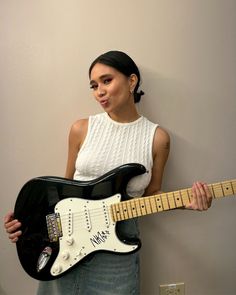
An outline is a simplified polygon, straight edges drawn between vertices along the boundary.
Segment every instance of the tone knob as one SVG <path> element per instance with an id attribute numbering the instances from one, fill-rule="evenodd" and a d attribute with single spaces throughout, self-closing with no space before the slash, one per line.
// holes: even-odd
<path id="1" fill-rule="evenodd" d="M 66 240 L 67 245 L 70 246 L 74 243 L 74 239 L 72 237 L 68 237 Z"/>
<path id="2" fill-rule="evenodd" d="M 68 260 L 70 256 L 69 252 L 63 252 L 62 255 L 63 260 Z"/>

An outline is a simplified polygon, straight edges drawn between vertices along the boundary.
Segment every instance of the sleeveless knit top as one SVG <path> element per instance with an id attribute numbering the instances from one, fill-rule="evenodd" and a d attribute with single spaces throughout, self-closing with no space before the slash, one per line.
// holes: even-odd
<path id="1" fill-rule="evenodd" d="M 127 189 L 128 194 L 133 197 L 143 195 L 144 192 L 150 181 L 153 162 L 152 150 L 153 138 L 158 125 L 151 122 L 149 120 L 142 116 L 135 121 L 128 123 L 120 123 L 111 119 L 107 113 L 102 113 L 89 117 L 88 130 L 85 140 L 77 156 L 75 167 L 74 179 L 79 180 L 91 180 L 96 178 L 123 164 L 132 163 L 138 163 L 144 165 L 148 173 L 132 178 L 128 184 Z"/>

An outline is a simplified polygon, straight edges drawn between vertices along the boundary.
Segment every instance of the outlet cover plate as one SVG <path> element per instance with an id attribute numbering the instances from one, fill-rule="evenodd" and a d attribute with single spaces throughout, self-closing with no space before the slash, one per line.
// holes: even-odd
<path id="1" fill-rule="evenodd" d="M 172 284 L 164 284 L 159 286 L 159 295 L 185 295 L 185 284 L 183 283 L 174 283 Z"/>

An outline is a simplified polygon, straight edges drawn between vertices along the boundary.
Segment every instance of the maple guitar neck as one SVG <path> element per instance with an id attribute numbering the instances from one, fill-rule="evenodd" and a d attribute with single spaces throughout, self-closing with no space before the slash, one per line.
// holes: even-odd
<path id="1" fill-rule="evenodd" d="M 163 193 L 151 196 L 136 198 L 130 200 L 124 201 L 111 205 L 110 207 L 112 218 L 115 222 L 156 213 L 169 210 L 183 207 L 189 204 L 191 200 L 192 196 L 192 192 L 191 188 L 187 188 L 189 189 L 184 189 L 167 193 Z M 209 184 L 208 187 L 211 192 L 214 199 L 218 199 L 224 197 L 231 196 L 236 194 L 236 179 L 233 180 L 225 181 L 212 184 Z"/>

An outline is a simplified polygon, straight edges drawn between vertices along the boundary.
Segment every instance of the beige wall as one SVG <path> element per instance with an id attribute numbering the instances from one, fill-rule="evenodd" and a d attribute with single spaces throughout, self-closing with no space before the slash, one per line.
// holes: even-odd
<path id="1" fill-rule="evenodd" d="M 6 211 L 13 207 L 18 191 L 27 179 L 40 175 L 63 175 L 67 156 L 67 136 L 71 123 L 78 118 L 101 111 L 92 98 L 88 84 L 87 72 L 89 64 L 98 54 L 111 49 L 120 49 L 130 54 L 139 65 L 143 76 L 143 90 L 147 93 L 140 106 L 140 111 L 154 121 L 158 122 L 170 132 L 172 139 L 172 149 L 165 175 L 163 190 L 171 190 L 190 186 L 194 180 L 202 179 L 208 182 L 235 178 L 236 80 L 236 2 L 232 0 L 191 0 L 107 1 L 86 1 L 24 0 L 18 1 L 0 0 L 0 44 L 1 160 L 1 221 Z M 180 210 L 143 218 L 141 224 L 143 245 L 142 252 L 142 294 L 158 295 L 158 284 L 182 281 L 186 283 L 186 295 L 235 295 L 236 260 L 235 251 L 236 247 L 235 218 L 236 198 L 214 202 L 211 210 L 205 213 L 189 212 Z M 9 243 L 1 227 L 0 280 L 0 295 L 33 294 L 37 284 L 22 271 L 16 256 L 15 247 Z"/>

